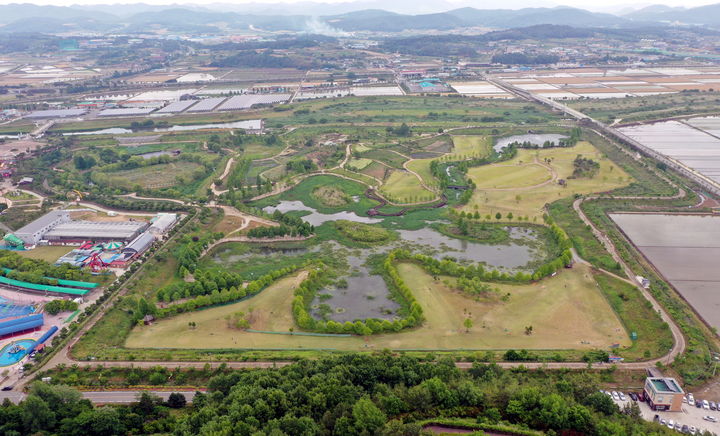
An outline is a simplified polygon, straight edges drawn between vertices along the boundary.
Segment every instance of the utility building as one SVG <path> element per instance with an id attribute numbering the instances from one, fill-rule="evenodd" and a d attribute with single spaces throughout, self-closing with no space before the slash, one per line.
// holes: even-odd
<path id="1" fill-rule="evenodd" d="M 685 394 L 683 390 L 679 385 L 674 378 L 662 377 L 647 377 L 645 383 L 644 392 L 647 399 L 648 403 L 652 410 L 659 411 L 664 411 L 679 412 L 682 410 L 683 400 Z"/>
<path id="2" fill-rule="evenodd" d="M 46 233 L 57 226 L 65 223 L 69 223 L 71 220 L 69 211 L 53 211 L 41 217 L 13 233 L 16 237 L 22 240 L 25 245 L 37 245 Z"/>

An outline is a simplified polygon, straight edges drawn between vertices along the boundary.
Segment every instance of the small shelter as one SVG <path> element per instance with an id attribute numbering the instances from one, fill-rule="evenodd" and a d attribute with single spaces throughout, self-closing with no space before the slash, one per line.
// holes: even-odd
<path id="1" fill-rule="evenodd" d="M 148 314 L 143 317 L 143 321 L 144 325 L 150 325 L 153 323 L 155 319 L 153 315 L 149 314 Z"/>

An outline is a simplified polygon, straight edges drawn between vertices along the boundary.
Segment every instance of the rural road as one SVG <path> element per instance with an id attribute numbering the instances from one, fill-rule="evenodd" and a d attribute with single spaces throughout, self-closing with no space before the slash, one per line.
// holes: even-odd
<path id="1" fill-rule="evenodd" d="M 95 404 L 118 404 L 136 402 L 136 395 L 140 395 L 141 391 L 84 391 L 82 394 L 84 399 L 88 399 Z M 0 392 L 0 402 L 4 401 L 5 398 L 9 398 L 12 402 L 17 404 L 28 396 L 22 392 L 10 391 L 8 392 Z M 195 391 L 177 391 L 183 394 L 188 402 L 192 402 L 195 395 Z M 154 393 L 166 401 L 172 392 L 170 391 L 155 391 Z"/>

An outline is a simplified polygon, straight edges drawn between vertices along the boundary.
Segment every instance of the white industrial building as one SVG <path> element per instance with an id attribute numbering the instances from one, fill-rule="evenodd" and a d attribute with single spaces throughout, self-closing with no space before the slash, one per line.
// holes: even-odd
<path id="1" fill-rule="evenodd" d="M 18 230 L 13 234 L 22 240 L 26 246 L 31 245 L 37 245 L 46 233 L 55 227 L 61 224 L 70 222 L 71 220 L 69 211 L 52 211 Z"/>
<path id="2" fill-rule="evenodd" d="M 157 218 L 151 225 L 148 229 L 148 232 L 156 236 L 159 236 L 164 234 L 174 227 L 178 220 L 177 214 L 158 214 Z"/>

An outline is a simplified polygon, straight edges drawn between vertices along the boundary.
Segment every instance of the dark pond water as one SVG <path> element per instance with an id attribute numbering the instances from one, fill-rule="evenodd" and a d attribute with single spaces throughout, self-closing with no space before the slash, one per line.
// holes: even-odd
<path id="1" fill-rule="evenodd" d="M 294 248 L 282 248 L 270 246 L 258 247 L 254 247 L 244 254 L 226 254 L 232 251 L 232 246 L 227 243 L 225 248 L 221 248 L 213 255 L 213 261 L 218 264 L 229 264 L 237 262 L 243 259 L 248 259 L 254 256 L 266 257 L 271 259 L 275 257 L 292 257 L 301 255 L 312 252 L 318 252 L 321 248 L 319 245 L 311 248 L 300 247 Z"/>
<path id="2" fill-rule="evenodd" d="M 395 310 L 401 305 L 389 299 L 390 291 L 382 277 L 378 275 L 370 275 L 368 268 L 361 266 L 365 262 L 366 253 L 363 253 L 362 257 L 348 256 L 347 259 L 351 269 L 351 275 L 344 278 L 348 283 L 348 288 L 327 288 L 319 291 L 316 297 L 311 303 L 312 310 L 310 314 L 318 320 L 322 319 L 319 305 L 324 304 L 329 305 L 332 312 L 327 315 L 327 319 L 342 323 L 359 319 L 375 318 L 392 321 L 396 318 Z M 333 297 L 321 302 L 320 294 L 330 295 Z"/>
<path id="3" fill-rule="evenodd" d="M 162 132 L 185 131 L 189 131 L 205 129 L 259 129 L 263 126 L 261 120 L 246 120 L 244 121 L 240 121 L 225 123 L 194 125 L 177 125 L 168 127 L 158 128 L 142 131 Z M 109 128 L 95 131 L 63 133 L 64 136 L 81 135 L 121 134 L 135 133 L 131 129 L 119 128 Z"/>
<path id="4" fill-rule="evenodd" d="M 318 226 L 326 222 L 330 221 L 347 220 L 355 222 L 371 224 L 374 223 L 378 223 L 380 220 L 367 217 L 362 217 L 357 215 L 353 212 L 344 211 L 331 214 L 325 214 L 318 212 L 313 208 L 307 206 L 300 201 L 282 201 L 276 206 L 268 206 L 262 210 L 267 211 L 271 215 L 275 210 L 279 210 L 283 213 L 290 211 L 309 211 L 313 213 L 302 217 L 303 220 L 315 226 Z"/>
<path id="5" fill-rule="evenodd" d="M 516 142 L 523 142 L 528 141 L 532 144 L 535 144 L 541 147 L 545 141 L 549 141 L 557 143 L 562 139 L 567 139 L 567 135 L 555 134 L 525 134 L 521 135 L 516 135 L 504 138 L 500 138 L 494 146 L 495 151 L 500 152 L 505 147 L 511 143 Z"/>
<path id="6" fill-rule="evenodd" d="M 403 241 L 412 242 L 435 249 L 436 254 L 431 254 L 434 258 L 439 259 L 448 256 L 454 257 L 459 260 L 463 259 L 475 262 L 483 262 L 497 267 L 516 268 L 522 267 L 534 259 L 536 251 L 525 243 L 535 240 L 534 231 L 516 228 L 508 228 L 512 240 L 518 242 L 512 242 L 508 245 L 490 245 L 448 237 L 430 228 L 426 228 L 419 230 L 398 230 Z"/>

